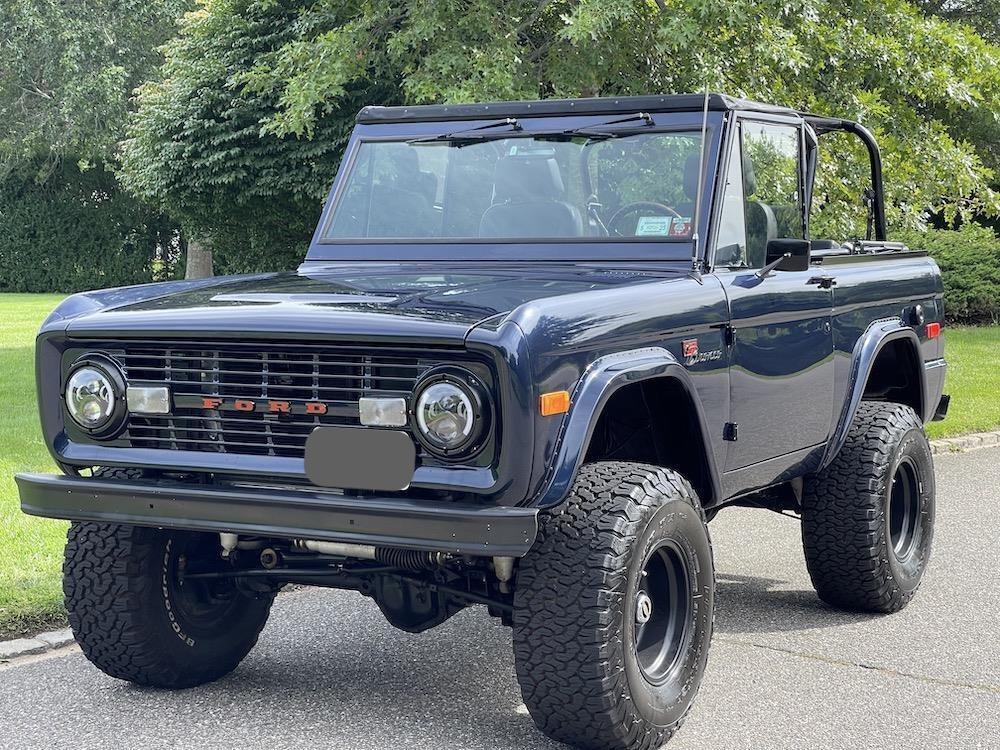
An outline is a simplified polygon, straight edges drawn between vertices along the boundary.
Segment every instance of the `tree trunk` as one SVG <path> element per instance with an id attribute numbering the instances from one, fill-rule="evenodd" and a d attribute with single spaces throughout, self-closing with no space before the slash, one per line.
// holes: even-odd
<path id="1" fill-rule="evenodd" d="M 210 248 L 199 240 L 191 239 L 188 243 L 186 262 L 186 266 L 185 279 L 191 279 L 207 278 L 214 275 L 212 252 Z"/>

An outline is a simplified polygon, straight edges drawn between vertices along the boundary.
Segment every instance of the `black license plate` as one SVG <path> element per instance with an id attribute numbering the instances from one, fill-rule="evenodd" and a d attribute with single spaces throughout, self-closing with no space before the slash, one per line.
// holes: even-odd
<path id="1" fill-rule="evenodd" d="M 401 431 L 348 427 L 319 427 L 310 434 L 305 445 L 305 472 L 310 481 L 318 486 L 348 489 L 361 489 L 387 491 L 405 490 L 409 485 L 415 469 L 415 445 L 409 434 Z"/>

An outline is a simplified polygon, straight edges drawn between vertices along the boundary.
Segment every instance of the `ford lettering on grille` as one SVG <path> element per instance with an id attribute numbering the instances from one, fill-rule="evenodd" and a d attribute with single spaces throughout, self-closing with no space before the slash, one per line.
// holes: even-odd
<path id="1" fill-rule="evenodd" d="M 275 342 L 234 342 L 132 341 L 105 343 L 99 347 L 121 363 L 130 383 L 140 385 L 165 385 L 170 388 L 172 408 L 168 415 L 130 415 L 126 437 L 131 447 L 295 457 L 303 457 L 306 438 L 318 425 L 359 425 L 358 399 L 366 395 L 409 398 L 419 377 L 434 365 L 454 359 L 454 352 L 420 352 L 394 347 L 353 347 L 348 345 Z"/>
<path id="2" fill-rule="evenodd" d="M 285 400 L 274 400 L 260 401 L 249 399 L 233 399 L 229 400 L 216 397 L 201 397 L 201 403 L 203 408 L 207 410 L 230 410 L 248 412 L 260 411 L 272 414 L 298 414 L 323 415 L 328 413 L 329 408 L 326 403 L 316 401 L 296 402 Z"/>

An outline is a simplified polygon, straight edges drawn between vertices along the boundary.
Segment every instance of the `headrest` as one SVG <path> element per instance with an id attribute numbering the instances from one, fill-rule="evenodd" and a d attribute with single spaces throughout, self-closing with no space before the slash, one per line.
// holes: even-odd
<path id="1" fill-rule="evenodd" d="M 754 195 L 757 187 L 754 169 L 752 161 L 749 157 L 744 156 L 743 161 L 743 183 L 744 195 L 748 197 Z"/>
<path id="2" fill-rule="evenodd" d="M 406 148 L 397 148 L 392 155 L 393 162 L 397 172 L 400 174 L 414 174 L 420 171 L 419 159 L 415 148 L 407 144 Z"/>
<path id="3" fill-rule="evenodd" d="M 402 148 L 396 148 L 391 151 L 391 166 L 394 173 L 393 178 L 393 186 L 399 189 L 419 192 L 426 187 L 425 177 L 427 173 L 421 172 L 419 159 L 415 147 L 406 146 Z"/>
<path id="4" fill-rule="evenodd" d="M 500 159 L 495 165 L 493 203 L 536 198 L 543 198 L 553 200 L 560 200 L 564 197 L 565 189 L 558 164 L 554 158 L 543 156 L 508 156 Z"/>
<path id="5" fill-rule="evenodd" d="M 700 166 L 701 162 L 699 153 L 692 153 L 687 158 L 684 166 L 683 181 L 683 189 L 686 196 L 690 201 L 695 202 L 697 201 L 698 184 L 700 175 Z"/>

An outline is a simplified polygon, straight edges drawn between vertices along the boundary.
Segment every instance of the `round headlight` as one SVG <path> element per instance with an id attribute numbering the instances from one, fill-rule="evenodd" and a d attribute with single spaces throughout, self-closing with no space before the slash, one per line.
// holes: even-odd
<path id="1" fill-rule="evenodd" d="M 449 374 L 434 375 L 419 391 L 414 411 L 414 415 L 420 438 L 431 450 L 446 455 L 453 455 L 473 446 L 483 429 L 484 417 L 482 410 L 482 402 L 471 380 Z"/>
<path id="2" fill-rule="evenodd" d="M 65 400 L 68 413 L 79 426 L 89 431 L 99 431 L 108 426 L 114 418 L 120 398 L 119 390 L 112 376 L 102 368 L 92 364 L 85 364 L 72 371 L 67 381 L 65 392 Z"/>

